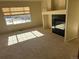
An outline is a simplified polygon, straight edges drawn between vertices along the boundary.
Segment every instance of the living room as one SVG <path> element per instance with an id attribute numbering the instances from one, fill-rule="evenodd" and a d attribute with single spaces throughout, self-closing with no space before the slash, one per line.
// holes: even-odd
<path id="1" fill-rule="evenodd" d="M 73 1 L 75 0 L 0 0 L 0 41 L 0 58 L 3 59 L 78 59 L 78 55 L 79 39 L 78 41 L 79 35 L 79 17 L 79 9 L 78 4 L 79 6 L 79 0 Z"/>

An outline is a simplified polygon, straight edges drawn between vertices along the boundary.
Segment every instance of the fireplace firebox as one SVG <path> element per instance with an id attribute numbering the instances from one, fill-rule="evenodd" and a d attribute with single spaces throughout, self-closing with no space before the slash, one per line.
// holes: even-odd
<path id="1" fill-rule="evenodd" d="M 59 14 L 55 15 L 52 15 L 52 32 L 62 36 L 64 37 L 65 31 L 65 15 L 61 14 L 63 15 L 57 15 Z"/>

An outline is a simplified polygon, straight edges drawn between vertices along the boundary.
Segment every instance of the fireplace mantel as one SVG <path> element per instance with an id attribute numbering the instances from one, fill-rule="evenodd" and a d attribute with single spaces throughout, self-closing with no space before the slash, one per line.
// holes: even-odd
<path id="1" fill-rule="evenodd" d="M 42 15 L 47 15 L 58 14 L 66 14 L 68 12 L 65 10 L 54 10 L 52 11 L 44 11 L 43 10 Z"/>

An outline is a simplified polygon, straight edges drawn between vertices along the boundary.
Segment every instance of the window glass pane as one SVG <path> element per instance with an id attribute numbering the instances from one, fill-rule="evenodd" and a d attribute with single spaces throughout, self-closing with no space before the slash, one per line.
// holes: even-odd
<path id="1" fill-rule="evenodd" d="M 31 7 L 24 7 L 24 11 L 25 9 L 26 11 L 31 9 L 29 8 Z"/>
<path id="2" fill-rule="evenodd" d="M 25 15 L 21 15 L 11 16 L 5 16 L 6 24 L 8 25 L 15 24 L 19 24 L 24 23 L 31 22 L 31 15 L 29 14 Z"/>
<path id="3" fill-rule="evenodd" d="M 11 12 L 20 11 L 24 11 L 23 7 L 13 7 L 15 8 L 11 8 Z"/>
<path id="4" fill-rule="evenodd" d="M 4 15 L 11 15 L 11 13 L 4 13 Z"/>
<path id="5" fill-rule="evenodd" d="M 12 18 L 10 16 L 6 16 L 4 17 L 7 25 L 9 25 L 13 24 Z"/>
<path id="6" fill-rule="evenodd" d="M 30 13 L 30 11 L 25 11 L 25 13 Z"/>
<path id="7" fill-rule="evenodd" d="M 25 13 L 23 12 L 12 12 L 11 15 L 23 14 Z"/>
<path id="8" fill-rule="evenodd" d="M 2 11 L 5 12 L 10 12 L 10 8 L 2 8 Z"/>
<path id="9" fill-rule="evenodd" d="M 27 21 L 25 21 L 25 17 L 22 15 L 17 15 L 12 17 L 13 19 L 14 24 L 26 23 L 25 22 Z"/>
<path id="10" fill-rule="evenodd" d="M 31 14 L 27 14 L 26 16 L 25 14 L 26 20 L 26 22 L 31 22 Z"/>
<path id="11" fill-rule="evenodd" d="M 17 16 L 12 16 L 13 20 L 14 25 L 15 24 L 19 24 L 29 22 L 31 22 L 31 17 L 28 15 L 15 15 Z"/>

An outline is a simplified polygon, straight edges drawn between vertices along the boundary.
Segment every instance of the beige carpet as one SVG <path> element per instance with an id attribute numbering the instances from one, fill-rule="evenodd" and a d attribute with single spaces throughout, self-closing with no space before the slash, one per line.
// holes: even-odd
<path id="1" fill-rule="evenodd" d="M 3 35 L 0 35 L 0 59 L 75 59 L 73 58 L 77 59 L 77 49 L 65 43 L 64 42 L 64 38 L 51 32 L 49 29 L 45 30 L 41 28 L 32 28 L 34 29 L 30 29 L 22 31 L 18 31 L 16 32 Z M 8 41 L 9 37 L 15 35 L 23 33 L 25 33 L 29 32 L 30 33 L 32 31 L 38 31 L 43 34 L 43 36 L 35 37 L 32 39 L 32 38 L 21 42 L 15 43 L 17 44 L 8 45 Z M 21 39 L 23 39 L 22 37 Z"/>

